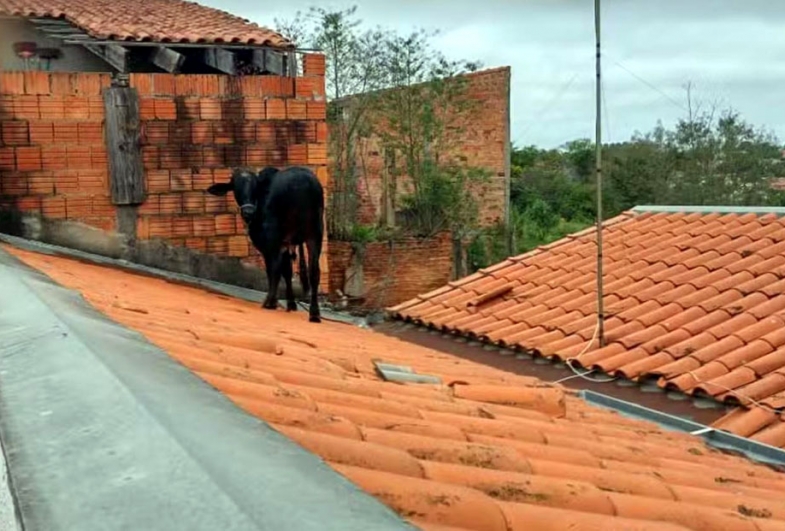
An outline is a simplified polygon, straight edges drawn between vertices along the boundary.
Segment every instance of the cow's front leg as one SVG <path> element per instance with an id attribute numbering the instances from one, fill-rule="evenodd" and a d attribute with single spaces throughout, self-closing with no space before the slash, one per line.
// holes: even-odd
<path id="1" fill-rule="evenodd" d="M 278 305 L 277 296 L 277 282 L 275 282 L 275 290 L 273 287 L 275 272 L 275 262 L 276 258 L 275 255 L 271 256 L 269 254 L 264 257 L 268 283 L 268 289 L 266 297 L 262 304 L 262 308 L 276 310 Z"/>

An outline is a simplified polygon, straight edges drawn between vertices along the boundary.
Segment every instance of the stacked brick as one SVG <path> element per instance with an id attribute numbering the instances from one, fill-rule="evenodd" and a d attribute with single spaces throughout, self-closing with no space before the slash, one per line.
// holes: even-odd
<path id="1" fill-rule="evenodd" d="M 51 219 L 65 219 L 79 221 L 104 230 L 114 230 L 116 215 L 109 195 L 106 152 L 103 131 L 104 110 L 101 89 L 110 83 L 109 75 L 36 72 L 0 72 L 0 209 L 37 213 Z"/>
<path id="2" fill-rule="evenodd" d="M 470 125 L 458 133 L 457 142 L 460 147 L 459 156 L 464 157 L 471 166 L 487 169 L 490 175 L 490 182 L 477 186 L 477 195 L 480 205 L 480 221 L 483 226 L 489 226 L 504 220 L 503 215 L 506 208 L 506 191 L 509 183 L 506 171 L 509 155 L 508 135 L 510 104 L 509 96 L 510 78 L 509 66 L 481 71 L 468 75 L 467 93 L 472 100 L 480 105 L 481 111 L 474 116 Z"/>
<path id="3" fill-rule="evenodd" d="M 363 283 L 363 298 L 362 305 L 367 308 L 382 308 L 396 305 L 438 288 L 448 283 L 452 274 L 452 242 L 449 234 L 442 234 L 432 239 L 402 238 L 389 242 L 372 242 L 367 244 L 362 255 Z M 337 290 L 343 291 L 347 272 L 352 262 L 354 254 L 351 242 L 330 241 L 329 266 L 330 293 L 334 295 Z"/>
<path id="4" fill-rule="evenodd" d="M 250 245 L 232 197 L 217 198 L 204 192 L 213 183 L 229 180 L 232 168 L 301 165 L 312 169 L 326 188 L 328 182 L 326 108 L 324 80 L 325 61 L 321 54 L 304 55 L 302 77 L 258 76 L 131 74 L 129 83 L 138 91 L 141 126 L 141 143 L 147 198 L 138 208 L 136 235 L 138 239 L 160 238 L 175 246 L 184 246 L 198 252 L 236 258 L 257 266 L 264 265 L 257 251 Z M 110 85 L 110 75 L 88 73 L 0 72 L 0 210 L 39 214 L 49 220 L 76 220 L 110 232 L 117 229 L 117 210 L 111 201 L 104 127 L 105 116 L 102 89 Z M 322 266 L 326 289 L 327 259 L 327 240 L 325 236 Z"/>
<path id="5" fill-rule="evenodd" d="M 263 268 L 262 256 L 251 246 L 232 195 L 221 198 L 204 193 L 211 184 L 229 180 L 232 168 L 244 166 L 259 170 L 265 166 L 305 165 L 316 173 L 323 185 L 327 186 L 327 151 L 326 104 L 324 94 L 324 57 L 320 55 L 305 55 L 302 77 L 255 76 L 237 77 L 210 75 L 132 74 L 130 82 L 139 94 L 140 106 L 142 153 L 146 177 L 147 201 L 139 208 L 137 238 L 161 238 L 176 246 L 185 246 L 199 252 L 239 258 Z M 326 235 L 322 268 L 326 275 Z"/>

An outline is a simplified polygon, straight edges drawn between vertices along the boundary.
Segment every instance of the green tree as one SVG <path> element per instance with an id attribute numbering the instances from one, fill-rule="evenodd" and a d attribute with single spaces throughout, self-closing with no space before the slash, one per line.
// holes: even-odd
<path id="1" fill-rule="evenodd" d="M 328 100 L 328 110 L 330 169 L 332 192 L 329 197 L 328 220 L 328 230 L 332 237 L 350 239 L 357 233 L 358 189 L 358 176 L 357 147 L 374 92 L 385 86 L 389 77 L 385 69 L 386 47 L 388 32 L 380 28 L 362 29 L 362 20 L 357 17 L 357 5 L 343 10 L 335 10 L 313 7 L 305 14 L 298 11 L 294 19 L 289 21 L 275 20 L 278 30 L 300 45 L 314 47 L 324 51 L 326 59 L 325 83 Z"/>
<path id="2" fill-rule="evenodd" d="M 401 199 L 401 205 L 408 229 L 422 235 L 431 235 L 448 229 L 459 239 L 476 228 L 478 205 L 472 193 L 472 186 L 482 180 L 485 175 L 480 169 L 472 167 L 458 156 L 457 132 L 473 119 L 479 109 L 466 95 L 467 81 L 461 75 L 476 70 L 478 64 L 465 61 L 450 61 L 433 49 L 430 40 L 433 35 L 423 31 L 416 31 L 408 35 L 389 34 L 385 67 L 391 88 L 378 94 L 372 107 L 372 112 L 378 126 L 375 132 L 381 139 L 382 148 L 393 155 L 398 162 L 391 173 L 391 195 L 397 195 L 400 181 L 404 181 L 408 189 Z"/>
<path id="3" fill-rule="evenodd" d="M 465 94 L 466 81 L 460 75 L 477 69 L 477 63 L 448 60 L 431 45 L 435 34 L 423 31 L 401 34 L 382 29 L 364 30 L 356 6 L 343 10 L 313 8 L 305 15 L 299 12 L 293 21 L 276 21 L 279 31 L 305 44 L 323 49 L 326 55 L 326 78 L 329 106 L 331 176 L 334 184 L 329 213 L 332 237 L 351 239 L 357 232 L 358 169 L 363 164 L 360 146 L 370 138 L 379 138 L 390 170 L 384 188 L 392 212 L 401 212 L 405 230 L 421 235 L 430 235 L 448 229 L 459 238 L 475 229 L 479 209 L 471 187 L 486 176 L 484 171 L 471 167 L 456 155 L 455 134 L 470 119 L 473 106 Z M 396 226 L 396 216 L 389 216 L 382 220 L 383 225 Z"/>

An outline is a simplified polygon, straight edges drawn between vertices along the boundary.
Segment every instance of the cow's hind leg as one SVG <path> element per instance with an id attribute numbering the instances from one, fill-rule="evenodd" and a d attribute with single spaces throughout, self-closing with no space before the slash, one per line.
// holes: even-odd
<path id="1" fill-rule="evenodd" d="M 293 264 L 294 256 L 288 251 L 283 251 L 280 262 L 281 266 L 281 274 L 285 282 L 287 303 L 287 311 L 297 311 L 297 307 L 292 286 L 293 268 Z"/>
<path id="2" fill-rule="evenodd" d="M 310 322 L 318 323 L 321 322 L 319 305 L 318 300 L 318 291 L 320 275 L 320 270 L 319 261 L 322 243 L 321 234 L 316 238 L 308 238 L 307 243 L 309 263 L 308 272 L 310 282 L 310 296 L 309 319 Z"/>
<path id="3" fill-rule="evenodd" d="M 302 289 L 302 296 L 303 300 L 308 300 L 309 296 L 310 286 L 308 275 L 308 269 L 306 261 L 304 248 L 303 244 L 299 244 L 299 276 L 300 282 Z"/>

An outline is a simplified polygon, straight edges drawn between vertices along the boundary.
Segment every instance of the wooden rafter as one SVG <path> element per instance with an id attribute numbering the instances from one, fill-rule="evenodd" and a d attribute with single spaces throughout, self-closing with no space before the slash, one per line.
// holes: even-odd
<path id="1" fill-rule="evenodd" d="M 50 37 L 57 39 L 77 40 L 87 50 L 104 60 L 119 72 L 123 73 L 127 72 L 128 64 L 128 51 L 120 45 L 114 44 L 98 45 L 90 43 L 91 37 L 86 33 L 76 26 L 65 20 L 48 18 L 33 18 L 29 20 L 38 30 Z"/>
<path id="2" fill-rule="evenodd" d="M 209 66 L 223 73 L 230 75 L 237 75 L 237 65 L 235 53 L 222 48 L 208 48 L 204 50 L 204 62 Z"/>
<path id="3" fill-rule="evenodd" d="M 121 46 L 112 44 L 108 45 L 97 45 L 86 42 L 82 44 L 82 46 L 108 63 L 120 73 L 126 73 L 128 70 L 128 50 L 127 50 Z"/>
<path id="4" fill-rule="evenodd" d="M 162 46 L 155 49 L 151 54 L 150 59 L 153 64 L 169 73 L 175 73 L 179 72 L 185 60 L 185 56 L 171 49 Z"/>

